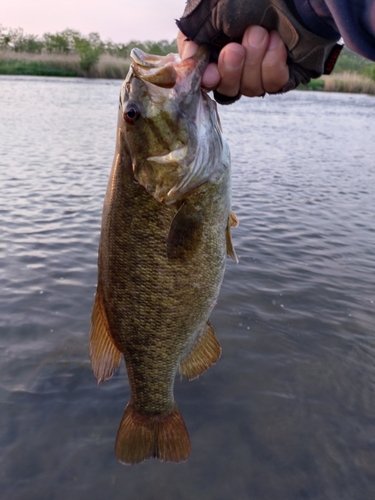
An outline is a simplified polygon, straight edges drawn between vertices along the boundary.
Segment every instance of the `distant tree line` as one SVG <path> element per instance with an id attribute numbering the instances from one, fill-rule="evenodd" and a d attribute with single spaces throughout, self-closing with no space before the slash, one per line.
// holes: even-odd
<path id="1" fill-rule="evenodd" d="M 46 33 L 40 37 L 24 33 L 23 29 L 19 28 L 15 29 L 5 28 L 0 25 L 0 50 L 9 50 L 34 54 L 48 53 L 53 54 L 78 54 L 82 70 L 88 72 L 98 61 L 101 54 L 106 53 L 123 58 L 129 58 L 132 48 L 136 46 L 146 52 L 161 55 L 165 55 L 171 52 L 177 52 L 176 40 L 172 41 L 162 40 L 157 42 L 151 41 L 131 41 L 126 44 L 117 44 L 110 41 L 102 41 L 98 33 L 93 32 L 86 36 L 82 35 L 79 31 L 70 29 L 55 33 Z M 343 72 L 347 71 L 366 75 L 375 80 L 375 64 L 356 54 L 344 48 L 335 67 L 335 72 Z"/>
<path id="2" fill-rule="evenodd" d="M 34 54 L 50 53 L 51 54 L 78 54 L 80 58 L 80 64 L 83 70 L 89 71 L 92 66 L 96 64 L 101 54 L 106 53 L 123 58 L 129 58 L 132 48 L 136 46 L 147 52 L 159 55 L 165 55 L 171 52 L 177 52 L 176 40 L 169 42 L 165 39 L 158 42 L 148 41 L 144 42 L 132 41 L 127 44 L 117 44 L 110 41 L 101 41 L 99 33 L 93 32 L 86 36 L 82 35 L 79 31 L 70 29 L 65 30 L 54 34 L 46 33 L 40 37 L 35 35 L 25 34 L 22 28 L 15 29 L 5 28 L 0 25 L 0 50 L 11 50 L 17 52 L 24 52 Z"/>

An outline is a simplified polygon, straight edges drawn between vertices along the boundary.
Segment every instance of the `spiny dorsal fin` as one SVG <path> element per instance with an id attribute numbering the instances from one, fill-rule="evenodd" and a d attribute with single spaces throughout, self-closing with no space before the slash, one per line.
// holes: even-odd
<path id="1" fill-rule="evenodd" d="M 203 335 L 184 361 L 180 364 L 179 371 L 181 375 L 185 375 L 190 380 L 196 378 L 205 372 L 210 367 L 218 361 L 221 355 L 221 347 L 212 327 L 208 321 L 205 327 L 205 331 Z"/>
<path id="2" fill-rule="evenodd" d="M 237 227 L 239 223 L 238 219 L 232 210 L 230 213 L 228 220 L 228 223 L 226 229 L 226 241 L 227 255 L 231 257 L 234 262 L 238 264 L 238 258 L 236 253 L 232 242 L 231 231 L 231 227 Z"/>
<path id="3" fill-rule="evenodd" d="M 120 362 L 121 357 L 121 353 L 115 345 L 110 334 L 109 326 L 103 303 L 100 287 L 98 286 L 91 318 L 90 343 L 90 354 L 93 371 L 98 383 L 107 380 L 112 377 Z"/>
<path id="4" fill-rule="evenodd" d="M 139 463 L 150 458 L 156 458 L 161 461 L 176 462 L 186 461 L 190 454 L 191 449 L 189 436 L 182 416 L 176 404 L 174 404 L 171 412 L 159 415 L 144 415 L 137 413 L 130 402 L 125 409 L 119 428 L 116 440 L 116 457 L 122 463 L 128 465 Z"/>
<path id="5" fill-rule="evenodd" d="M 189 206 L 184 202 L 177 212 L 172 221 L 167 240 L 167 252 L 168 258 L 184 260 L 194 253 L 202 238 L 203 222 L 203 216 L 202 212 L 193 209 L 193 207 Z"/>

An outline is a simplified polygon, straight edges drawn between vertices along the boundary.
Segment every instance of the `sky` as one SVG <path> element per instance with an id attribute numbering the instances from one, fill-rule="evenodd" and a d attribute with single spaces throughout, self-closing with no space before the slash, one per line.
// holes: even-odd
<path id="1" fill-rule="evenodd" d="M 97 31 L 103 41 L 111 40 L 116 43 L 126 43 L 132 40 L 144 41 L 148 40 L 157 41 L 164 39 L 171 41 L 176 37 L 177 30 L 174 19 L 181 17 L 185 4 L 185 0 L 30 0 L 1 0 L 0 7 L 0 25 L 4 28 L 22 28 L 26 34 L 41 35 L 48 32 L 55 33 L 68 28 L 78 30 L 84 35 Z"/>

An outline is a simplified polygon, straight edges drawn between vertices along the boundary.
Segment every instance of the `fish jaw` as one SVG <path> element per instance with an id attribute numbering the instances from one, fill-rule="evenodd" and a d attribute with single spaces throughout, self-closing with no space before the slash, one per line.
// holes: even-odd
<path id="1" fill-rule="evenodd" d="M 159 56 L 148 54 L 137 48 L 133 48 L 130 55 L 133 62 L 131 68 L 136 77 L 155 85 L 163 88 L 174 88 L 180 94 L 184 92 L 190 94 L 199 90 L 203 73 L 208 63 L 209 57 L 209 47 L 202 45 L 193 57 L 181 60 L 178 54 L 169 54 L 165 56 Z"/>
<path id="2" fill-rule="evenodd" d="M 223 158 L 227 153 L 222 136 L 215 104 L 200 87 L 202 76 L 208 61 L 209 53 L 207 48 L 203 47 L 192 57 L 181 61 L 178 55 L 156 56 L 146 54 L 138 49 L 133 49 L 131 55 L 133 62 L 121 91 L 120 102 L 122 114 L 119 121 L 119 126 L 126 140 L 131 158 L 134 177 L 157 201 L 170 205 L 184 198 L 202 184 L 213 179 L 218 174 L 223 164 Z M 129 124 L 129 114 L 138 118 Z"/>

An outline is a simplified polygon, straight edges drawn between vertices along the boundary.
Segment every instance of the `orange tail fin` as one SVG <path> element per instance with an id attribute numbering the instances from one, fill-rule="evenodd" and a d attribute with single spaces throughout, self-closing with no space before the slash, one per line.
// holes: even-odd
<path id="1" fill-rule="evenodd" d="M 189 436 L 182 416 L 176 404 L 171 412 L 165 415 L 151 416 L 142 415 L 136 412 L 130 402 L 125 409 L 124 414 L 118 432 L 116 440 L 116 456 L 119 461 L 127 465 L 136 464 L 153 457 L 161 461 L 178 462 L 186 461 L 190 454 L 191 449 Z"/>

